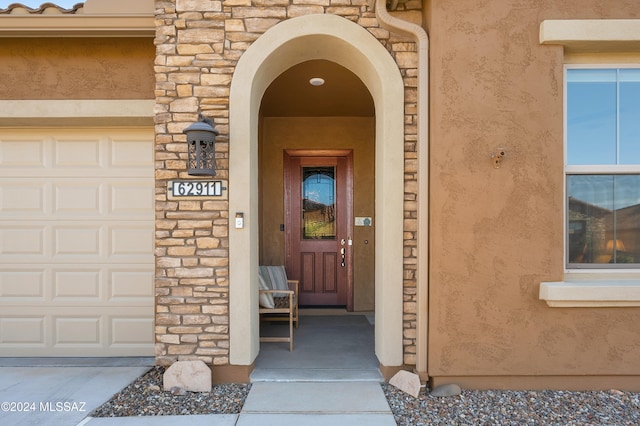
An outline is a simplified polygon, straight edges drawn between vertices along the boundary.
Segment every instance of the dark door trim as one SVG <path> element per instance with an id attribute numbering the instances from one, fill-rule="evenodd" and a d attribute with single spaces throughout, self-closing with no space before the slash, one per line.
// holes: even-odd
<path id="1" fill-rule="evenodd" d="M 285 222 L 286 226 L 293 223 L 293 215 L 294 213 L 290 207 L 293 195 L 291 186 L 289 184 L 291 178 L 289 175 L 292 169 L 290 166 L 292 158 L 297 157 L 303 158 L 324 157 L 341 157 L 346 159 L 346 175 L 345 180 L 346 186 L 345 190 L 346 201 L 343 207 L 346 217 L 344 234 L 337 237 L 338 241 L 344 238 L 347 242 L 344 247 L 346 251 L 345 255 L 346 269 L 346 307 L 347 311 L 353 311 L 353 247 L 350 242 L 353 237 L 353 154 L 352 150 L 342 149 L 317 149 L 313 150 L 292 149 L 284 151 L 284 184 Z M 285 257 L 287 265 L 292 260 L 293 254 L 291 250 L 294 245 L 292 232 L 285 232 Z"/>

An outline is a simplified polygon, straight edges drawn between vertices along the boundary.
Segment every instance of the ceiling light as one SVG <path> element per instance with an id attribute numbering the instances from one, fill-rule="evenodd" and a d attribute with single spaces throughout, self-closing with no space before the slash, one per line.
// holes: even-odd
<path id="1" fill-rule="evenodd" d="M 314 77 L 309 80 L 309 83 L 314 86 L 320 86 L 324 85 L 325 81 L 323 78 L 318 77 Z"/>

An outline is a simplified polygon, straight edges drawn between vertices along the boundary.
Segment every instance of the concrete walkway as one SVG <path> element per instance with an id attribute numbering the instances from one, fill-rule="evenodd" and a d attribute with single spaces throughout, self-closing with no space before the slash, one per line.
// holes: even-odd
<path id="1" fill-rule="evenodd" d="M 363 316 L 336 318 L 304 318 L 296 334 L 295 351 L 290 353 L 287 345 L 274 344 L 264 345 L 258 358 L 252 379 L 253 384 L 240 414 L 226 415 L 154 416 L 108 418 L 90 418 L 89 414 L 153 366 L 154 358 L 68 358 L 58 359 L 0 358 L 0 425 L 120 426 L 175 425 L 265 426 L 272 425 L 390 426 L 396 424 L 380 385 L 381 378 L 373 350 L 372 326 Z"/>
<path id="2" fill-rule="evenodd" d="M 238 421 L 237 426 L 278 425 L 292 426 L 305 425 L 383 426 L 396 424 L 388 404 L 379 383 L 371 382 L 290 382 L 284 383 L 262 382 L 253 384 Z"/>
<path id="3" fill-rule="evenodd" d="M 150 416 L 144 417 L 98 418 L 86 417 L 94 410 L 146 371 L 149 367 L 63 367 L 40 366 L 36 367 L 0 367 L 0 424 L 17 426 L 28 425 L 88 425 L 92 426 L 109 425 L 139 426 L 154 425 L 218 425 L 225 426 L 282 425 L 383 426 L 396 424 L 379 383 L 371 381 L 361 382 L 261 382 L 253 384 L 241 413 L 236 415 Z"/>
<path id="4" fill-rule="evenodd" d="M 0 424 L 16 426 L 31 425 L 77 425 L 95 409 L 107 401 L 116 393 L 147 371 L 150 367 L 105 367 L 101 368 L 91 367 L 41 366 L 27 367 L 17 366 L 12 367 L 0 367 Z"/>

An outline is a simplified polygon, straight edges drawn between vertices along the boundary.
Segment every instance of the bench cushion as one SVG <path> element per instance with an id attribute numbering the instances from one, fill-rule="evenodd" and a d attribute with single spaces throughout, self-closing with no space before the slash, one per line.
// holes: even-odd
<path id="1" fill-rule="evenodd" d="M 264 308 L 274 309 L 274 299 L 272 293 L 259 293 L 259 305 Z M 259 290 L 270 290 L 263 277 L 261 273 L 259 273 Z"/>
<path id="2" fill-rule="evenodd" d="M 260 274 L 263 278 L 268 288 L 272 290 L 289 290 L 285 267 L 282 265 L 279 266 L 259 266 L 259 270 Z M 276 297 L 285 297 L 288 295 L 285 293 L 274 293 L 273 296 Z"/>
<path id="3" fill-rule="evenodd" d="M 285 267 L 281 265 L 282 266 L 268 266 L 268 272 L 271 280 L 272 288 L 275 290 L 289 290 Z M 285 297 L 288 295 L 285 293 L 275 293 L 273 297 Z"/>

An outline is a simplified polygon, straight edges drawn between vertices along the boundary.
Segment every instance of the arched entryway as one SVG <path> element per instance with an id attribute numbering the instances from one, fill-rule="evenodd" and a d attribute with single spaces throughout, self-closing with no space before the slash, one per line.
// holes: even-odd
<path id="1" fill-rule="evenodd" d="M 230 275 L 230 364 L 235 365 L 251 365 L 259 352 L 257 270 L 259 254 L 258 211 L 258 127 L 260 102 L 266 89 L 275 78 L 290 67 L 308 60 L 325 59 L 341 65 L 356 74 L 367 87 L 373 98 L 375 106 L 375 146 L 376 156 L 375 215 L 377 219 L 375 261 L 375 352 L 381 364 L 388 367 L 401 365 L 403 361 L 402 344 L 402 310 L 403 256 L 402 249 L 404 174 L 404 140 L 403 127 L 404 107 L 403 84 L 397 65 L 381 44 L 366 30 L 346 19 L 333 15 L 309 15 L 282 22 L 265 33 L 243 55 L 237 65 L 231 86 L 230 100 L 229 207 L 230 216 L 243 212 L 246 227 L 239 229 L 230 226 L 229 245 Z"/>

